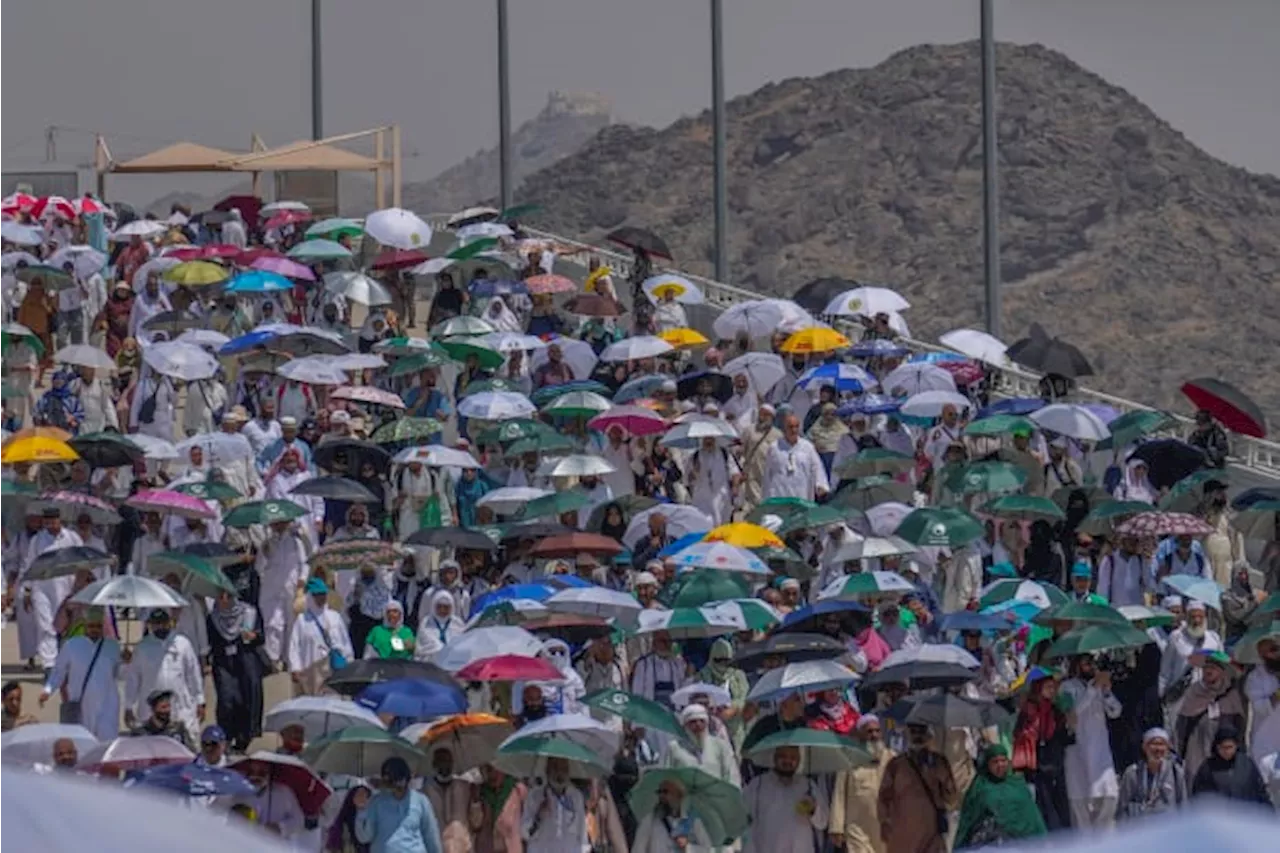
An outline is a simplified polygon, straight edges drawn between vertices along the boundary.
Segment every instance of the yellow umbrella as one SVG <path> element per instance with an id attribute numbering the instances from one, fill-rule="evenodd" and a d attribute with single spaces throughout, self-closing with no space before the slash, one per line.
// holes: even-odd
<path id="1" fill-rule="evenodd" d="M 587 276 L 584 283 L 584 291 L 589 293 L 596 292 L 596 286 L 600 279 L 612 275 L 612 270 L 607 266 L 603 265 L 598 267 Z"/>
<path id="2" fill-rule="evenodd" d="M 658 337 L 677 348 L 689 348 L 710 344 L 709 339 L 696 330 L 688 328 L 672 328 L 659 333 Z"/>
<path id="3" fill-rule="evenodd" d="M 46 426 L 35 426 L 19 430 L 11 434 L 4 442 L 3 446 L 7 447 L 21 440 L 35 437 L 51 439 L 61 442 L 70 441 L 73 436 L 70 432 L 56 427 Z"/>
<path id="4" fill-rule="evenodd" d="M 214 262 L 198 260 L 180 263 L 167 270 L 163 274 L 163 278 L 167 281 L 190 287 L 210 285 L 224 281 L 230 276 L 227 269 Z"/>
<path id="5" fill-rule="evenodd" d="M 735 522 L 714 528 L 703 539 L 710 542 L 719 541 L 741 548 L 780 547 L 785 547 L 783 540 L 774 533 L 762 526 L 746 522 Z"/>
<path id="6" fill-rule="evenodd" d="M 824 327 L 811 327 L 795 332 L 779 347 L 783 352 L 794 353 L 822 353 L 850 347 L 851 343 L 848 338 L 836 330 Z"/>
<path id="7" fill-rule="evenodd" d="M 53 462 L 74 461 L 80 457 L 67 443 L 53 438 L 35 436 L 8 443 L 0 454 L 0 464 L 14 464 L 34 462 Z"/>

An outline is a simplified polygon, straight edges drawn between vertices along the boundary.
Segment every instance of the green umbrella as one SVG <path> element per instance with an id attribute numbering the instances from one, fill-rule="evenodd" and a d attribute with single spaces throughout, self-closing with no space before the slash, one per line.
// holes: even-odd
<path id="1" fill-rule="evenodd" d="M 1277 521 L 1280 517 L 1280 500 L 1262 500 L 1251 505 L 1246 509 L 1238 513 L 1232 518 L 1231 523 L 1244 537 L 1265 540 L 1276 540 L 1280 531 Z"/>
<path id="2" fill-rule="evenodd" d="M 27 327 L 17 323 L 6 323 L 0 329 L 0 342 L 6 352 L 9 346 L 16 343 L 24 343 L 31 348 L 38 358 L 44 358 L 45 350 L 43 343 L 39 337 Z"/>
<path id="3" fill-rule="evenodd" d="M 915 465 L 915 457 L 882 448 L 869 448 L 859 451 L 854 457 L 844 460 L 833 472 L 841 479 L 855 479 L 861 477 L 880 474 L 895 474 L 904 473 L 913 469 Z"/>
<path id="4" fill-rule="evenodd" d="M 591 380 L 582 380 L 569 384 L 553 385 L 545 386 L 533 392 L 529 399 L 537 406 L 542 407 L 561 396 L 576 391 L 583 391 L 595 393 L 603 397 L 611 397 L 613 392 L 607 385 Z"/>
<path id="5" fill-rule="evenodd" d="M 223 591 L 236 594 L 236 588 L 220 568 L 209 561 L 194 555 L 171 551 L 166 551 L 150 555 L 144 563 L 147 574 L 156 577 L 163 577 L 170 573 L 176 573 L 181 580 L 180 591 L 184 594 L 213 598 Z"/>
<path id="6" fill-rule="evenodd" d="M 1172 613 L 1162 608 L 1155 608 L 1142 605 L 1127 605 L 1116 608 L 1130 623 L 1142 623 L 1144 627 L 1173 627 L 1177 620 Z"/>
<path id="7" fill-rule="evenodd" d="M 499 242 L 496 238 L 484 237 L 469 242 L 465 245 L 450 251 L 445 257 L 450 260 L 460 261 L 474 258 L 482 253 L 498 246 Z"/>
<path id="8" fill-rule="evenodd" d="M 357 237 L 363 234 L 364 230 L 360 222 L 347 218 L 334 217 L 324 219 L 314 223 L 306 229 L 304 236 L 308 238 L 325 238 L 336 240 L 343 236 Z"/>
<path id="9" fill-rule="evenodd" d="M 478 444 L 484 445 L 505 444 L 522 439 L 540 436 L 555 436 L 559 434 L 553 427 L 540 421 L 528 418 L 517 418 L 504 421 L 501 425 L 482 431 L 477 439 Z"/>
<path id="10" fill-rule="evenodd" d="M 1136 410 L 1121 415 L 1107 425 L 1111 435 L 1096 444 L 1096 450 L 1105 450 L 1124 447 L 1141 437 L 1152 433 L 1177 427 L 1177 419 L 1169 413 L 1156 410 Z"/>
<path id="11" fill-rule="evenodd" d="M 432 351 L 427 351 L 399 358 L 392 364 L 388 371 L 390 378 L 418 372 L 428 368 L 438 368 L 446 364 L 447 360 L 442 354 Z"/>
<path id="12" fill-rule="evenodd" d="M 293 520 L 307 514 L 308 510 L 291 501 L 285 500 L 268 500 L 242 503 L 231 510 L 223 517 L 223 524 L 228 527 L 248 527 L 254 525 Z"/>
<path id="13" fill-rule="evenodd" d="M 913 490 L 910 484 L 898 482 L 885 475 L 874 475 L 868 477 L 864 477 L 840 489 L 835 495 L 831 503 L 838 507 L 864 511 L 882 503 L 891 502 L 908 503 L 911 499 Z"/>
<path id="14" fill-rule="evenodd" d="M 739 577 L 719 572 L 703 570 L 696 570 L 677 576 L 672 607 L 696 607 L 751 595 L 747 583 Z"/>
<path id="15" fill-rule="evenodd" d="M 425 339 L 406 336 L 398 336 L 375 343 L 372 352 L 386 356 L 399 357 L 416 355 L 428 351 L 430 347 L 430 341 Z"/>
<path id="16" fill-rule="evenodd" d="M 632 811 L 637 816 L 653 814 L 658 802 L 658 793 L 664 783 L 673 782 L 682 787 L 689 814 L 696 814 L 714 845 L 729 845 L 747 830 L 748 815 L 740 788 L 694 767 L 647 769 L 629 795 Z"/>
<path id="17" fill-rule="evenodd" d="M 1064 519 L 1066 515 L 1053 501 L 1045 497 L 1017 494 L 1011 494 L 999 497 L 989 501 L 979 508 L 980 513 L 1017 521 L 1027 521 L 1044 520 L 1052 522 Z"/>
<path id="18" fill-rule="evenodd" d="M 411 743 L 386 730 L 370 726 L 353 726 L 344 728 L 311 742 L 299 757 L 316 772 L 366 777 L 377 776 L 384 761 L 391 757 L 401 757 L 408 763 L 414 775 L 425 775 L 430 772 L 430 758 Z"/>
<path id="19" fill-rule="evenodd" d="M 580 490 L 556 492 L 529 501 L 515 517 L 520 520 L 526 520 L 546 516 L 556 516 L 579 509 L 590 504 L 592 500 L 586 493 Z"/>
<path id="20" fill-rule="evenodd" d="M 778 748 L 787 747 L 799 748 L 801 755 L 801 773 L 808 774 L 836 773 L 875 763 L 875 759 L 856 741 L 833 732 L 801 728 L 774 733 L 757 742 L 743 755 L 758 765 L 768 767 L 773 765 L 774 753 Z"/>
<path id="21" fill-rule="evenodd" d="M 436 324 L 430 331 L 431 336 L 437 340 L 432 347 L 436 347 L 445 339 L 471 337 L 493 333 L 495 329 L 491 324 L 480 318 L 467 315 L 461 315 L 444 320 Z"/>
<path id="22" fill-rule="evenodd" d="M 787 547 L 765 546 L 758 548 L 748 549 L 766 564 L 777 563 L 783 564 L 781 571 L 788 576 L 803 580 L 815 575 L 816 571 L 803 557 L 792 549 Z"/>
<path id="23" fill-rule="evenodd" d="M 1113 535 L 1117 526 L 1134 515 L 1155 510 L 1152 505 L 1142 501 L 1107 500 L 1094 507 L 1078 525 L 1078 530 L 1094 536 Z"/>
<path id="24" fill-rule="evenodd" d="M 1031 600 L 1028 596 L 1028 592 L 1036 592 L 1036 597 L 1046 599 L 1051 607 L 1064 604 L 1068 601 L 1066 594 L 1055 585 L 1040 582 L 1016 579 L 996 580 L 985 589 L 979 603 L 979 609 L 985 609 L 1016 598 Z"/>
<path id="25" fill-rule="evenodd" d="M 487 370 L 493 370 L 501 367 L 505 359 L 502 354 L 485 345 L 463 336 L 459 335 L 434 342 L 432 347 L 446 354 L 452 359 L 460 363 L 474 357 L 481 368 Z"/>
<path id="26" fill-rule="evenodd" d="M 1056 621 L 1060 621 L 1076 623 L 1121 626 L 1129 626 L 1132 622 L 1112 606 L 1078 601 L 1069 601 L 1041 612 L 1031 620 L 1039 625 L 1050 625 Z"/>
<path id="27" fill-rule="evenodd" d="M 498 378 L 493 378 L 469 383 L 464 390 L 463 397 L 485 392 L 510 392 L 523 393 L 520 385 L 510 380 Z"/>
<path id="28" fill-rule="evenodd" d="M 22 482 L 11 480 L 0 481 L 0 497 L 12 498 L 21 497 L 35 496 L 39 494 L 39 489 L 34 485 Z"/>
<path id="29" fill-rule="evenodd" d="M 1250 621 L 1254 624 L 1259 624 L 1272 618 L 1276 618 L 1276 614 L 1280 614 L 1280 591 L 1272 593 L 1254 612 L 1250 617 Z"/>
<path id="30" fill-rule="evenodd" d="M 592 418 L 596 415 L 609 410 L 612 406 L 609 400 L 598 394 L 587 391 L 572 391 L 555 398 L 552 402 L 542 409 L 544 414 L 553 416 L 576 417 Z"/>
<path id="31" fill-rule="evenodd" d="M 612 772 L 612 756 L 598 755 L 586 746 L 554 735 L 530 735 L 509 740 L 499 748 L 492 761 L 493 765 L 509 775 L 518 778 L 534 778 L 545 775 L 545 763 L 547 758 L 560 758 L 568 761 L 570 778 L 604 777 Z"/>
<path id="32" fill-rule="evenodd" d="M 1048 650 L 1045 657 L 1050 658 L 1067 657 L 1116 649 L 1135 648 L 1154 642 L 1149 635 L 1127 624 L 1122 626 L 1107 624 L 1087 624 L 1070 631 L 1059 638 Z"/>
<path id="33" fill-rule="evenodd" d="M 964 510 L 956 508 L 922 508 L 911 511 L 902 521 L 893 534 L 915 545 L 958 548 L 981 538 L 985 532 L 982 523 Z"/>
<path id="34" fill-rule="evenodd" d="M 206 481 L 182 484 L 174 487 L 174 491 L 193 496 L 205 500 L 214 500 L 218 501 L 233 500 L 244 497 L 239 491 L 224 483 Z"/>
<path id="35" fill-rule="evenodd" d="M 1016 491 L 1024 485 L 1027 479 L 1027 473 L 1020 467 L 1010 462 L 994 461 L 981 461 L 957 469 L 948 479 L 946 483 L 947 488 L 954 492 L 967 494 L 983 492 L 991 493 Z"/>
<path id="36" fill-rule="evenodd" d="M 1262 663 L 1257 647 L 1260 642 L 1268 639 L 1280 644 L 1280 619 L 1275 619 L 1257 625 L 1241 636 L 1234 647 L 1233 653 L 1235 660 L 1242 664 L 1250 664 L 1257 665 Z"/>
<path id="37" fill-rule="evenodd" d="M 783 621 L 783 616 L 773 607 L 761 599 L 748 597 L 741 597 L 726 601 L 712 602 L 707 605 L 720 610 L 727 610 L 741 618 L 748 630 L 765 632 L 769 630 Z"/>
<path id="38" fill-rule="evenodd" d="M 371 438 L 375 443 L 386 444 L 390 443 L 423 441 L 443 430 L 443 424 L 434 418 L 426 417 L 401 417 L 378 428 L 373 434 Z"/>
<path id="39" fill-rule="evenodd" d="M 864 515 L 859 511 L 850 509 L 842 510 L 830 505 L 823 505 L 815 508 L 793 513 L 785 517 L 781 526 L 775 531 L 780 537 L 784 537 L 794 531 L 827 526 L 833 524 L 849 522 Z"/>
<path id="40" fill-rule="evenodd" d="M 963 429 L 963 434 L 967 436 L 996 436 L 1021 432 L 1032 432 L 1038 428 L 1035 423 L 1024 417 L 1012 415 L 994 415 L 973 421 Z"/>
<path id="41" fill-rule="evenodd" d="M 541 205 L 533 203 L 523 203 L 510 206 L 502 210 L 495 221 L 505 223 L 526 217 L 528 215 L 541 209 Z"/>
<path id="42" fill-rule="evenodd" d="M 555 453 L 576 450 L 578 446 L 575 440 L 567 436 L 553 433 L 546 435 L 541 435 L 520 439 L 511 443 L 504 452 L 504 456 L 511 457 L 517 457 L 527 453 Z"/>
<path id="43" fill-rule="evenodd" d="M 626 691 L 610 689 L 601 689 L 583 696 L 580 701 L 585 706 L 629 721 L 635 725 L 653 731 L 659 731 L 678 738 L 690 746 L 694 745 L 676 716 L 662 704 Z"/>
<path id="44" fill-rule="evenodd" d="M 1212 469 L 1194 472 L 1176 482 L 1159 502 L 1158 507 L 1161 511 L 1194 513 L 1205 498 L 1205 487 L 1211 483 L 1228 484 L 1227 473 L 1222 470 Z"/>
<path id="45" fill-rule="evenodd" d="M 47 292 L 69 288 L 75 284 L 73 277 L 64 270 L 55 266 L 40 264 L 42 265 L 30 265 L 16 270 L 14 275 L 17 280 L 28 283 L 37 278 L 41 279 Z"/>

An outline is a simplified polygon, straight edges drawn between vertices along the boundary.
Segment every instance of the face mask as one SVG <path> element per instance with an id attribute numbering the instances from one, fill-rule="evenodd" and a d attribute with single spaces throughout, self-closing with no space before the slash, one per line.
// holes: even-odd
<path id="1" fill-rule="evenodd" d="M 442 785 L 447 785 L 452 781 L 453 775 L 449 773 L 444 773 L 437 771 L 435 774 L 435 778 L 438 783 Z"/>
<path id="2" fill-rule="evenodd" d="M 152 629 L 153 636 L 162 641 L 167 639 L 173 629 L 166 627 L 164 628 L 156 628 Z"/>

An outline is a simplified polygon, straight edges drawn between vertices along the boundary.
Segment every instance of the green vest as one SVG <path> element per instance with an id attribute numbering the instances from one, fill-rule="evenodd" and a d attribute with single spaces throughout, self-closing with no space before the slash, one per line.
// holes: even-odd
<path id="1" fill-rule="evenodd" d="M 393 632 L 384 625 L 377 625 L 367 634 L 366 643 L 373 648 L 379 658 L 386 659 L 409 659 L 413 657 L 414 634 L 407 626 L 402 625 Z M 393 636 L 401 641 L 401 649 L 395 649 L 392 644 Z"/>

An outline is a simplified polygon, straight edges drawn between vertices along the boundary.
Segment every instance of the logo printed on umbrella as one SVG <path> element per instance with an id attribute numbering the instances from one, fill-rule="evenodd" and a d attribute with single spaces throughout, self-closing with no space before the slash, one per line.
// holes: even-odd
<path id="1" fill-rule="evenodd" d="M 624 707 L 629 703 L 630 697 L 626 694 L 620 693 L 616 693 L 608 699 L 609 703 L 619 707 Z"/>
<path id="2" fill-rule="evenodd" d="M 417 247 L 421 242 L 421 236 L 416 230 L 410 234 L 410 241 L 413 246 Z"/>
<path id="3" fill-rule="evenodd" d="M 930 533 L 932 537 L 940 539 L 945 538 L 947 533 L 946 526 L 941 523 L 935 523 L 930 529 Z"/>
<path id="4" fill-rule="evenodd" d="M 854 312 L 858 311 L 862 306 L 862 299 L 855 297 L 848 300 L 847 307 L 849 311 Z"/>

